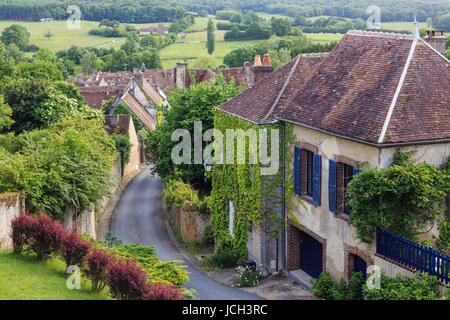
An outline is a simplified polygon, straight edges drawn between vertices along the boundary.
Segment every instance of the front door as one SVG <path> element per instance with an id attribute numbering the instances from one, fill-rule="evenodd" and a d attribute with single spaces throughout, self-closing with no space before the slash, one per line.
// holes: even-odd
<path id="1" fill-rule="evenodd" d="M 308 274 L 314 278 L 318 278 L 320 274 L 323 270 L 322 257 L 323 259 L 323 247 L 321 243 L 306 233 L 301 231 L 300 232 L 300 268 Z"/>
<path id="2" fill-rule="evenodd" d="M 361 272 L 363 277 L 363 280 L 366 281 L 367 265 L 365 261 L 358 256 L 354 255 L 354 272 Z"/>

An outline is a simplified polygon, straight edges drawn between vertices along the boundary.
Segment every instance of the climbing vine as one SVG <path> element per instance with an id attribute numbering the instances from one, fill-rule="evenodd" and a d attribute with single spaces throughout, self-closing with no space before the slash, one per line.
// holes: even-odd
<path id="1" fill-rule="evenodd" d="M 282 225 L 280 215 L 282 202 L 281 191 L 282 179 L 281 160 L 282 155 L 280 142 L 280 166 L 277 174 L 266 176 L 261 174 L 261 169 L 263 165 L 260 160 L 260 149 L 257 150 L 258 162 L 250 165 L 248 156 L 249 146 L 248 138 L 246 141 L 246 155 L 245 164 L 223 164 L 215 163 L 212 171 L 206 174 L 212 181 L 212 191 L 208 201 L 208 207 L 212 215 L 211 218 L 214 234 L 217 238 L 219 248 L 229 247 L 237 258 L 242 260 L 248 258 L 247 243 L 247 231 L 251 225 L 262 227 L 269 237 L 276 237 Z M 258 126 L 215 109 L 214 114 L 214 128 L 220 130 L 223 134 L 228 129 L 241 129 L 245 132 L 249 129 L 259 130 L 264 128 L 268 128 L 268 150 L 270 150 L 270 129 L 278 129 L 281 136 L 281 124 Z M 293 174 L 286 174 L 285 181 L 286 199 L 292 199 L 293 191 Z M 233 231 L 231 236 L 229 232 L 229 212 L 230 200 L 234 208 Z M 292 127 L 288 125 L 285 129 L 285 144 L 292 140 Z M 286 211 L 291 210 L 293 206 L 290 201 L 286 201 Z M 286 152 L 286 164 L 290 163 L 291 154 Z M 237 151 L 237 142 L 235 138 L 235 155 Z M 225 139 L 224 140 L 223 150 L 226 150 Z M 258 147 L 260 137 L 257 133 Z M 285 171 L 289 173 L 290 169 Z"/>
<path id="2" fill-rule="evenodd" d="M 390 168 L 365 170 L 353 178 L 349 185 L 348 194 L 352 208 L 352 213 L 349 220 L 356 228 L 357 237 L 369 243 L 373 238 L 376 227 L 380 227 L 412 240 L 416 240 L 416 233 L 422 233 L 440 215 L 444 207 L 443 200 L 450 190 L 450 171 L 446 168 L 441 170 L 427 163 L 413 163 L 410 159 L 411 153 L 397 153 L 394 157 L 394 161 Z"/>

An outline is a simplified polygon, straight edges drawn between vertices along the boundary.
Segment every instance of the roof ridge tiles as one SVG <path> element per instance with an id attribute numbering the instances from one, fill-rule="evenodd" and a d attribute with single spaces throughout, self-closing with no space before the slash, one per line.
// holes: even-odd
<path id="1" fill-rule="evenodd" d="M 346 34 L 347 35 L 357 36 L 374 37 L 391 38 L 396 39 L 400 39 L 413 40 L 413 35 L 409 34 L 398 33 L 390 32 L 367 31 L 365 31 L 367 30 L 348 30 Z"/>

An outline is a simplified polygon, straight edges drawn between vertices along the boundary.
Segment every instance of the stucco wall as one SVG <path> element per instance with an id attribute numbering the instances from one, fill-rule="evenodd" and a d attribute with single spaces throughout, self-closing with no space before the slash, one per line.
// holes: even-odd
<path id="1" fill-rule="evenodd" d="M 0 250 L 8 249 L 12 248 L 12 241 L 10 236 L 11 226 L 11 220 L 18 216 L 22 212 L 24 208 L 24 201 L 23 196 L 19 193 L 7 193 L 5 194 L 0 194 Z"/>
<path id="2" fill-rule="evenodd" d="M 322 157 L 321 200 L 321 206 L 316 206 L 311 202 L 303 201 L 304 207 L 300 204 L 299 197 L 295 194 L 293 215 L 301 224 L 321 237 L 327 239 L 326 246 L 326 268 L 335 279 L 345 276 L 345 262 L 344 243 L 348 245 L 359 249 L 371 257 L 375 254 L 375 243 L 366 244 L 357 239 L 355 235 L 355 228 L 350 226 L 348 222 L 338 217 L 333 213 L 329 211 L 328 194 L 328 179 L 329 159 L 333 159 L 337 155 L 345 156 L 361 163 L 365 163 L 364 168 L 388 167 L 392 161 L 392 157 L 397 148 L 383 149 L 336 137 L 310 129 L 296 126 L 293 131 L 297 143 L 304 142 L 314 145 L 318 148 L 318 152 Z M 401 151 L 417 150 L 413 160 L 420 162 L 427 162 L 439 167 L 445 161 L 450 154 L 450 143 L 442 144 L 402 147 Z M 293 159 L 292 161 L 288 170 L 293 170 Z M 290 146 L 292 153 L 294 146 Z"/>
<path id="3" fill-rule="evenodd" d="M 123 176 L 127 176 L 139 169 L 140 161 L 140 153 L 139 142 L 134 125 L 133 121 L 131 120 L 130 119 L 129 135 L 130 141 L 132 145 L 130 152 L 130 157 L 129 161 L 124 167 L 124 171 Z"/>

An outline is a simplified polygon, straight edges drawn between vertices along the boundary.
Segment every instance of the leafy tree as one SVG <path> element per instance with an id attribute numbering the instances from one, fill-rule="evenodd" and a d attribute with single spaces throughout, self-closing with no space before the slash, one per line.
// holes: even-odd
<path id="1" fill-rule="evenodd" d="M 106 64 L 106 69 L 112 72 L 116 72 L 130 69 L 130 64 L 128 60 L 128 57 L 126 53 L 123 49 L 121 49 L 116 51 L 107 59 Z"/>
<path id="2" fill-rule="evenodd" d="M 248 61 L 250 62 L 254 60 L 255 52 L 252 48 L 244 47 L 243 48 L 239 48 L 232 51 L 225 55 L 223 62 L 229 67 L 242 67 L 245 62 Z"/>
<path id="3" fill-rule="evenodd" d="M 272 32 L 276 34 L 278 36 L 284 36 L 288 34 L 291 30 L 291 28 L 292 28 L 290 23 L 287 19 L 281 18 L 277 18 L 273 20 L 272 20 L 271 24 L 272 30 Z"/>
<path id="4" fill-rule="evenodd" d="M 126 41 L 121 47 L 121 49 L 125 51 L 127 55 L 130 55 L 136 52 L 137 52 L 138 46 L 138 36 L 134 33 L 133 33 L 128 36 Z"/>
<path id="5" fill-rule="evenodd" d="M 208 11 L 206 10 L 201 10 L 198 12 L 198 16 L 203 17 L 207 17 L 208 15 Z"/>
<path id="6" fill-rule="evenodd" d="M 179 23 L 177 22 L 175 22 L 171 24 L 168 31 L 172 33 L 179 33 L 181 31 L 181 27 Z"/>
<path id="7" fill-rule="evenodd" d="M 115 142 L 115 146 L 117 151 L 120 153 L 121 157 L 121 170 L 123 176 L 123 174 L 125 165 L 129 162 L 130 158 L 131 149 L 132 145 L 129 139 L 128 133 L 127 135 L 114 134 L 116 135 L 112 135 L 112 137 Z"/>
<path id="8" fill-rule="evenodd" d="M 169 103 L 171 106 L 170 110 L 164 110 L 164 120 L 151 134 L 151 147 L 154 152 L 156 163 L 156 171 L 162 178 L 179 173 L 182 179 L 198 188 L 205 187 L 204 170 L 203 165 L 195 164 L 186 164 L 174 165 L 171 159 L 171 155 L 172 149 L 178 142 L 171 141 L 172 132 L 177 129 L 187 129 L 193 137 L 194 121 L 201 121 L 203 130 L 213 128 L 213 119 L 212 108 L 232 98 L 243 89 L 240 87 L 236 87 L 233 81 L 226 82 L 220 72 L 214 81 L 210 83 L 203 82 L 184 89 L 175 89 L 170 96 Z"/>
<path id="9" fill-rule="evenodd" d="M 19 77 L 26 78 L 30 77 L 42 79 L 55 81 L 64 79 L 62 72 L 58 69 L 56 65 L 50 62 L 40 60 L 36 60 L 31 62 L 22 62 L 17 65 L 16 72 Z"/>
<path id="10" fill-rule="evenodd" d="M 33 212 L 44 211 L 56 218 L 62 219 L 65 208 L 72 206 L 80 210 L 91 209 L 91 204 L 98 202 L 105 196 L 109 195 L 112 184 L 111 168 L 115 159 L 116 152 L 114 142 L 97 119 L 87 120 L 80 118 L 74 118 L 73 120 L 56 123 L 47 129 L 28 132 L 16 137 L 19 148 L 18 152 L 12 153 L 0 149 L 0 192 L 5 192 L 21 190 L 27 195 L 27 206 Z"/>
<path id="11" fill-rule="evenodd" d="M 95 110 L 88 107 L 85 103 L 79 104 L 76 99 L 70 98 L 57 89 L 47 80 L 32 78 L 19 78 L 15 79 L 9 79 L 0 86 L 0 94 L 4 94 L 5 102 L 12 107 L 12 118 L 15 122 L 10 128 L 17 134 L 39 128 L 45 128 L 63 118 L 71 118 L 79 115 L 87 118 L 96 117 Z"/>
<path id="12" fill-rule="evenodd" d="M 215 48 L 215 42 L 214 25 L 213 21 L 210 19 L 208 20 L 207 31 L 207 45 L 206 43 L 208 53 L 211 55 L 214 52 Z"/>
<path id="13" fill-rule="evenodd" d="M 9 76 L 14 73 L 15 66 L 14 65 L 14 61 L 12 57 L 6 58 L 5 55 L 5 48 L 4 44 L 0 41 L 0 80 L 6 76 Z"/>
<path id="14" fill-rule="evenodd" d="M 87 75 L 91 75 L 93 71 L 98 70 L 99 65 L 98 64 L 98 59 L 95 53 L 93 52 L 87 52 L 83 57 L 80 62 L 81 62 L 82 72 Z"/>
<path id="15" fill-rule="evenodd" d="M 49 30 L 44 34 L 44 38 L 45 37 L 49 40 L 53 35 L 53 33 Z"/>
<path id="16" fill-rule="evenodd" d="M 14 44 L 10 44 L 7 48 L 6 53 L 7 56 L 13 58 L 13 59 L 16 64 L 20 62 L 25 61 L 26 59 L 23 52 Z"/>
<path id="17" fill-rule="evenodd" d="M 0 38 L 1 41 L 7 46 L 14 43 L 15 44 L 21 49 L 25 47 L 29 42 L 30 34 L 25 27 L 22 26 L 17 24 L 13 24 L 2 31 Z"/>
<path id="18" fill-rule="evenodd" d="M 0 94 L 0 132 L 9 129 L 9 128 L 14 122 L 11 117 L 12 113 L 12 111 L 11 107 L 4 102 L 4 98 Z"/>
<path id="19" fill-rule="evenodd" d="M 54 63 L 58 62 L 58 58 L 54 52 L 49 48 L 45 47 L 41 47 L 33 56 L 33 59 L 38 60 L 46 61 L 49 62 Z"/>
<path id="20" fill-rule="evenodd" d="M 237 23 L 238 24 L 242 22 L 242 15 L 239 13 L 235 13 L 237 14 L 233 14 L 230 18 L 229 21 L 233 23 Z"/>

